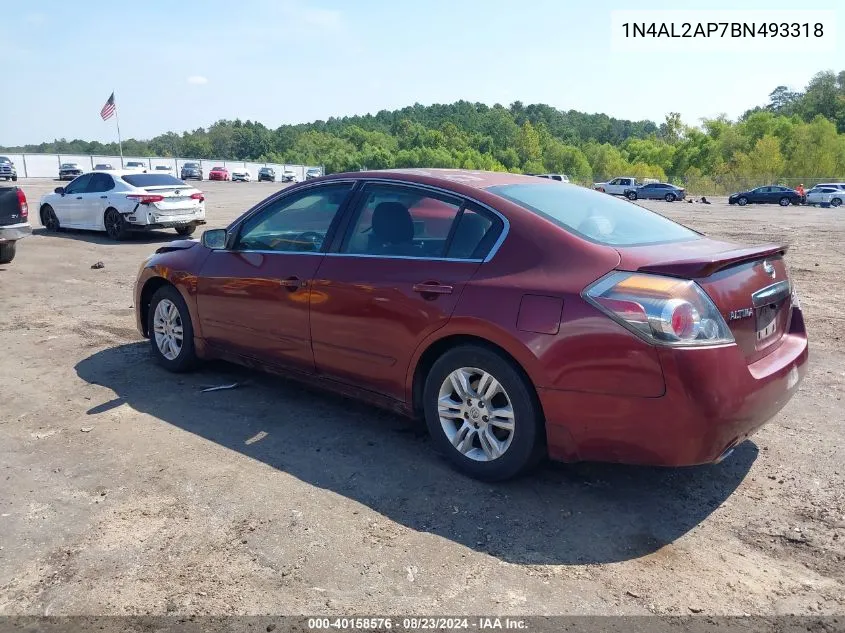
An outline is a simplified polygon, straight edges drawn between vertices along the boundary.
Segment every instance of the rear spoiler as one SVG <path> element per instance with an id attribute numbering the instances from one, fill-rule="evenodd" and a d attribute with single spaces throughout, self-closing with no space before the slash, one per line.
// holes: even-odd
<path id="1" fill-rule="evenodd" d="M 775 256 L 783 256 L 788 249 L 788 245 L 769 244 L 765 245 L 734 249 L 713 254 L 708 256 L 653 263 L 640 267 L 638 271 L 690 278 L 705 278 L 721 270 L 749 261 Z"/>

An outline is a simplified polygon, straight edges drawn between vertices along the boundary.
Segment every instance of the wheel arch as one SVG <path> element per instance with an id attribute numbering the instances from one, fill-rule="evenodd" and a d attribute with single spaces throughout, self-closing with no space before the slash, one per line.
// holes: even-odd
<path id="1" fill-rule="evenodd" d="M 413 416 L 421 419 L 423 415 L 423 392 L 426 378 L 434 363 L 447 351 L 457 346 L 469 344 L 487 348 L 511 363 L 517 372 L 521 374 L 526 381 L 527 387 L 541 416 L 545 428 L 545 416 L 537 390 L 536 383 L 532 376 L 533 372 L 526 369 L 527 362 L 521 362 L 517 356 L 524 356 L 517 353 L 512 342 L 495 341 L 490 337 L 456 331 L 444 333 L 436 339 L 425 342 L 416 353 L 409 373 L 408 390 L 410 410 Z"/>
<path id="2" fill-rule="evenodd" d="M 160 288 L 169 285 L 177 289 L 179 288 L 165 278 L 157 276 L 152 276 L 144 284 L 140 293 L 139 304 L 137 308 L 139 315 L 139 321 L 143 330 L 144 336 L 149 337 L 148 316 L 151 300 L 153 296 Z"/>

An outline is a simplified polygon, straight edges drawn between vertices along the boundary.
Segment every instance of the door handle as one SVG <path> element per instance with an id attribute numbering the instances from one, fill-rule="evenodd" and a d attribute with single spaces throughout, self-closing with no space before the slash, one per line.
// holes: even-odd
<path id="1" fill-rule="evenodd" d="M 100 196 L 101 199 L 107 199 L 108 196 L 104 195 Z"/>
<path id="2" fill-rule="evenodd" d="M 77 196 L 76 199 L 78 200 L 82 199 L 82 196 Z"/>
<path id="3" fill-rule="evenodd" d="M 448 285 L 441 285 L 435 282 L 428 282 L 424 283 L 418 283 L 413 286 L 413 291 L 425 295 L 445 295 L 453 293 L 453 287 Z"/>
<path id="4" fill-rule="evenodd" d="M 305 282 L 297 277 L 293 276 L 280 280 L 280 285 L 284 288 L 292 292 L 304 286 Z"/>

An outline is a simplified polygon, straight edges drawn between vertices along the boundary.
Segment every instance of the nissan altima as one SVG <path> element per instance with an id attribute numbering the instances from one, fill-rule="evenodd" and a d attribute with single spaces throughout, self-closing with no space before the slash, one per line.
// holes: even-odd
<path id="1" fill-rule="evenodd" d="M 808 346 L 802 309 L 787 271 L 784 245 L 747 246 L 714 240 L 627 201 L 576 186 L 521 175 L 432 169 L 361 172 L 334 175 L 293 185 L 257 204 L 225 229 L 206 230 L 201 241 L 178 241 L 160 248 L 141 265 L 135 291 L 138 325 L 156 361 L 171 371 L 186 371 L 202 359 L 220 358 L 289 375 L 425 420 L 436 448 L 462 472 L 488 481 L 513 477 L 545 456 L 564 461 L 591 460 L 671 466 L 719 462 L 782 408 L 794 394 L 807 368 Z"/>

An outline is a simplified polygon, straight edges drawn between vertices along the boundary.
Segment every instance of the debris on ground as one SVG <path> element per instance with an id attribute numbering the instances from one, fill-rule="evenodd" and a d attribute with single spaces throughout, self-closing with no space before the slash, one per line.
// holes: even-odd
<path id="1" fill-rule="evenodd" d="M 94 427 L 81 427 L 80 430 L 81 432 L 86 433 L 87 433 L 93 430 Z"/>
<path id="2" fill-rule="evenodd" d="M 210 387 L 202 389 L 202 392 L 212 392 L 222 390 L 228 390 L 238 388 L 242 384 L 237 382 L 233 383 Z"/>
<path id="3" fill-rule="evenodd" d="M 99 261 L 92 265 L 91 264 L 91 269 L 101 269 L 105 267 L 105 264 L 101 261 Z"/>

